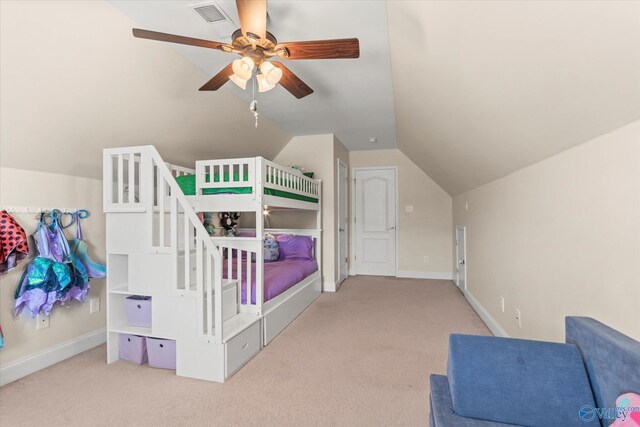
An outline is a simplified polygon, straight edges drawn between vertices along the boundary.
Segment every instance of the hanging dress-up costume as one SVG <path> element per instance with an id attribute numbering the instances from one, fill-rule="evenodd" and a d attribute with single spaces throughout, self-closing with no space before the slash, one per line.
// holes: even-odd
<path id="1" fill-rule="evenodd" d="M 90 278 L 102 278 L 106 276 L 106 268 L 105 266 L 94 261 L 89 257 L 86 242 L 84 241 L 81 226 L 81 219 L 86 218 L 86 213 L 84 217 L 83 214 L 87 211 L 78 211 L 74 213 L 76 225 L 76 238 L 69 243 L 71 251 L 80 261 L 84 266 Z"/>
<path id="2" fill-rule="evenodd" d="M 0 213 L 0 273 L 4 273 L 9 271 L 16 267 L 17 263 L 28 256 L 28 242 L 26 234 L 24 230 L 13 217 L 7 211 L 3 210 Z M 0 326 L 0 348 L 4 347 L 4 337 Z"/>
<path id="3" fill-rule="evenodd" d="M 21 279 L 15 294 L 15 314 L 19 315 L 26 306 L 32 316 L 42 313 L 48 316 L 56 302 L 65 303 L 72 299 L 76 299 L 83 302 L 89 289 L 89 277 L 83 264 L 71 251 L 67 240 L 64 234 L 59 218 L 54 218 L 50 225 L 46 224 L 42 215 L 40 223 L 33 237 L 39 254 L 31 261 Z"/>
<path id="4" fill-rule="evenodd" d="M 26 234 L 24 230 L 12 216 L 4 210 L 0 212 L 0 273 L 6 272 L 14 268 L 20 260 L 28 256 L 28 243 Z"/>

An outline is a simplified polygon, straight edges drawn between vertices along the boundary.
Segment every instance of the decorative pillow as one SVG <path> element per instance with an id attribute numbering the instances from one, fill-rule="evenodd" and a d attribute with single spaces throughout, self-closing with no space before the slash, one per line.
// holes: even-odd
<path id="1" fill-rule="evenodd" d="M 278 242 L 276 238 L 273 234 L 266 233 L 263 240 L 263 258 L 264 262 L 273 262 L 278 261 L 280 255 Z M 243 232 L 240 237 L 255 237 L 255 232 Z M 243 259 L 246 259 L 248 253 L 243 251 Z M 251 259 L 252 262 L 255 262 L 255 254 L 252 254 Z M 237 256 L 235 250 L 234 252 L 234 256 Z"/>
<path id="2" fill-rule="evenodd" d="M 314 172 L 303 172 L 303 175 L 309 178 L 313 179 L 314 176 Z"/>
<path id="3" fill-rule="evenodd" d="M 616 408 L 618 408 L 618 414 L 619 416 L 609 427 L 640 427 L 640 395 L 635 393 L 627 393 L 620 396 L 616 399 Z"/>
<path id="4" fill-rule="evenodd" d="M 278 261 L 280 255 L 278 242 L 276 238 L 273 234 L 267 233 L 264 238 L 263 242 L 264 262 L 271 262 Z"/>
<path id="5" fill-rule="evenodd" d="M 307 236 L 284 234 L 277 234 L 276 237 L 279 247 L 280 255 L 278 260 L 290 259 L 313 260 L 313 240 L 311 237 Z"/>

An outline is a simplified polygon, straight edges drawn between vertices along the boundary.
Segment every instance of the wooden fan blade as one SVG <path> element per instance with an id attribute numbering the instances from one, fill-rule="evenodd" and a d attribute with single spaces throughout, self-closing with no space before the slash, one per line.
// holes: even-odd
<path id="1" fill-rule="evenodd" d="M 203 91 L 214 91 L 218 89 L 222 86 L 228 81 L 229 81 L 229 77 L 233 74 L 232 64 L 229 64 L 222 70 L 212 78 L 204 85 L 198 90 Z"/>
<path id="2" fill-rule="evenodd" d="M 279 62 L 273 61 L 272 64 L 282 70 L 283 74 L 279 82 L 280 86 L 281 85 L 297 98 L 299 99 L 311 94 L 314 91 L 305 83 L 284 65 Z"/>
<path id="3" fill-rule="evenodd" d="M 168 42 L 187 45 L 196 46 L 213 49 L 217 49 L 222 50 L 222 46 L 227 44 L 218 42 L 181 36 L 158 32 L 134 28 L 133 33 L 134 37 L 147 39 Z"/>
<path id="4" fill-rule="evenodd" d="M 266 36 L 267 7 L 266 0 L 236 0 L 236 3 L 242 32 L 246 37 L 250 33 L 264 40 Z"/>
<path id="5" fill-rule="evenodd" d="M 292 42 L 279 43 L 275 48 L 276 51 L 282 48 L 286 48 L 289 54 L 288 57 L 282 57 L 288 59 L 328 59 L 351 58 L 359 58 L 360 54 L 359 45 L 359 40 L 356 38 L 342 39 L 312 41 Z"/>

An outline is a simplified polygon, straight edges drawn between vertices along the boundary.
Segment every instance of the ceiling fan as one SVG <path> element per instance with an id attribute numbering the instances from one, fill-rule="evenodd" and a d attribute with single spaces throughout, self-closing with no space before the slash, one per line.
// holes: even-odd
<path id="1" fill-rule="evenodd" d="M 245 90 L 247 81 L 253 77 L 254 69 L 257 69 L 256 78 L 260 92 L 265 92 L 275 87 L 278 83 L 299 99 L 313 93 L 312 89 L 282 63 L 271 59 L 277 58 L 289 60 L 355 58 L 359 58 L 359 42 L 357 38 L 278 43 L 274 35 L 266 31 L 267 17 L 267 0 L 235 0 L 240 21 L 240 28 L 232 34 L 230 44 L 175 35 L 139 29 L 132 29 L 135 37 L 214 49 L 229 53 L 235 53 L 243 57 L 233 61 L 201 87 L 200 91 L 215 91 L 230 80 Z"/>

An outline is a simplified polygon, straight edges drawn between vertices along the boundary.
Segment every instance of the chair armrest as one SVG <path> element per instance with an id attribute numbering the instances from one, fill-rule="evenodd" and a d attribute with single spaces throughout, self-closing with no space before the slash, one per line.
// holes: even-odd
<path id="1" fill-rule="evenodd" d="M 599 421 L 586 422 L 580 419 L 578 412 L 583 405 L 595 405 L 585 368 L 578 350 L 574 345 L 537 341 L 481 336 L 451 334 L 448 367 L 448 377 L 454 410 L 457 415 L 506 423 L 536 426 L 557 425 L 568 426 L 599 426 Z"/>

